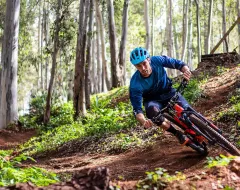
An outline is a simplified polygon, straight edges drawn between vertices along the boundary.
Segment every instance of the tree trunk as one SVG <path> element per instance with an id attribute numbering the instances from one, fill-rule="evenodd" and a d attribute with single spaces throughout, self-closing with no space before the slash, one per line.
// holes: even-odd
<path id="1" fill-rule="evenodd" d="M 41 3 L 39 3 L 39 10 L 38 14 L 39 12 L 38 19 L 38 55 L 40 55 L 41 51 Z M 41 63 L 39 60 L 38 65 L 38 89 L 41 89 Z"/>
<path id="2" fill-rule="evenodd" d="M 44 21 L 44 17 L 42 17 L 41 28 L 41 35 L 40 50 L 40 56 L 41 70 L 41 87 L 42 91 L 44 89 L 44 85 L 43 72 L 43 47 L 44 33 L 44 27 L 43 29 Z M 42 5 L 42 15 L 44 10 L 44 8 Z"/>
<path id="3" fill-rule="evenodd" d="M 167 2 L 166 7 L 167 7 L 166 10 L 167 19 L 166 20 L 166 33 L 165 31 L 166 39 L 167 55 L 170 57 L 174 56 L 173 55 L 173 44 L 172 27 L 172 0 L 166 0 L 170 3 L 168 4 Z M 169 76 L 174 77 L 176 73 L 175 70 L 171 69 L 167 69 L 167 72 Z"/>
<path id="4" fill-rule="evenodd" d="M 150 44 L 150 33 L 149 20 L 149 16 L 148 11 L 149 7 L 148 4 L 148 0 L 143 1 L 145 2 L 144 7 L 144 18 L 145 22 L 146 34 L 145 43 L 145 47 L 148 51 L 149 50 Z"/>
<path id="5" fill-rule="evenodd" d="M 129 1 L 131 0 L 125 0 L 124 3 L 123 13 L 122 24 L 122 31 L 121 42 L 119 52 L 119 63 L 121 74 L 121 86 L 125 85 L 126 83 L 126 44 L 127 38 L 128 20 L 128 9 Z"/>
<path id="6" fill-rule="evenodd" d="M 238 43 L 239 55 L 240 53 L 240 23 L 238 23 Z M 237 1 L 237 5 L 238 17 L 240 17 L 240 1 L 238 0 Z"/>
<path id="7" fill-rule="evenodd" d="M 91 48 L 92 41 L 93 25 L 93 0 L 90 0 L 90 8 L 89 19 L 88 36 L 87 52 L 86 65 L 85 82 L 85 88 L 86 104 L 86 108 L 89 109 L 90 109 L 90 88 L 91 84 L 90 77 L 90 72 L 89 72 L 91 65 L 91 59 L 92 55 Z"/>
<path id="8" fill-rule="evenodd" d="M 96 64 L 97 62 L 95 61 L 96 57 L 96 47 L 95 49 L 96 43 L 96 27 L 94 27 L 95 24 L 96 26 L 97 19 L 96 21 L 94 13 L 95 7 L 94 1 L 95 2 L 94 0 L 93 4 L 93 31 L 95 32 L 92 32 L 92 38 L 91 53 L 92 51 L 91 56 L 92 54 L 91 61 L 91 65 L 92 65 L 90 69 L 91 77 L 91 94 L 93 94 L 97 93 L 97 88 L 96 90 L 97 83 L 96 74 L 97 68 L 97 64 Z"/>
<path id="9" fill-rule="evenodd" d="M 207 54 L 207 34 L 208 30 L 207 19 L 204 18 L 204 32 L 203 30 L 204 34 L 204 53 Z M 206 13 L 209 7 L 207 5 L 207 1 L 203 1 L 203 9 L 206 10 Z"/>
<path id="10" fill-rule="evenodd" d="M 58 5 L 56 15 L 55 27 L 54 36 L 54 47 L 52 57 L 52 62 L 51 77 L 49 83 L 48 92 L 47 96 L 45 112 L 44 117 L 44 124 L 47 124 L 50 120 L 51 101 L 52 94 L 54 81 L 55 74 L 57 66 L 57 58 L 59 50 L 59 34 L 60 28 L 61 16 L 62 0 L 58 0 Z"/>
<path id="11" fill-rule="evenodd" d="M 182 40 L 183 38 L 182 43 L 182 55 L 181 60 L 184 61 L 185 61 L 186 51 L 187 44 L 188 30 L 188 18 L 189 4 L 189 0 L 186 0 L 186 4 L 185 5 L 185 0 L 184 1 L 184 10 L 183 15 L 184 13 L 183 20 L 183 36 Z"/>
<path id="12" fill-rule="evenodd" d="M 80 0 L 79 15 L 79 28 L 78 32 L 79 32 L 78 36 L 77 45 L 75 68 L 74 89 L 74 99 L 75 119 L 77 119 L 80 115 L 83 116 L 86 114 L 85 90 L 85 57 L 86 37 L 86 29 L 88 17 L 89 4 L 89 0 Z"/>
<path id="13" fill-rule="evenodd" d="M 111 83 L 109 78 L 107 77 L 109 76 L 107 68 L 106 50 L 105 43 L 105 33 L 103 20 L 100 8 L 99 0 L 95 0 L 94 3 L 95 1 L 96 12 L 97 18 L 100 34 L 102 54 L 102 66 L 103 64 L 102 71 L 102 91 L 105 92 L 107 90 L 110 90 L 111 86 Z M 107 84 L 107 89 L 106 88 L 105 84 L 106 86 Z"/>
<path id="14" fill-rule="evenodd" d="M 193 71 L 192 56 L 193 58 L 192 49 L 192 18 L 191 20 L 192 16 L 192 1 L 190 0 L 189 5 L 189 26 L 187 27 L 189 27 L 188 31 L 189 29 L 188 36 L 188 56 L 187 63 L 191 71 L 192 69 Z"/>
<path id="15" fill-rule="evenodd" d="M 169 0 L 169 5 L 167 9 L 167 14 L 168 16 L 167 21 L 168 19 L 167 24 L 168 29 L 167 38 L 167 54 L 169 57 L 173 57 L 173 42 L 172 38 L 173 40 L 172 29 L 172 0 Z"/>
<path id="16" fill-rule="evenodd" d="M 226 11 L 225 4 L 225 0 L 222 0 L 222 20 L 223 18 L 222 23 L 222 37 L 226 32 Z M 227 42 L 226 39 L 224 44 L 223 42 L 223 52 L 226 52 L 227 51 L 226 46 L 227 48 Z"/>
<path id="17" fill-rule="evenodd" d="M 155 42 L 154 35 L 154 24 L 155 20 L 154 22 L 155 14 L 154 16 L 155 12 L 154 14 L 155 3 L 154 0 L 152 0 L 152 37 L 151 35 L 152 44 L 151 42 L 152 47 L 151 45 L 152 52 L 151 50 L 153 56 L 155 54 L 154 49 L 154 40 Z"/>
<path id="18" fill-rule="evenodd" d="M 44 2 L 44 8 L 45 6 L 44 13 L 44 29 L 45 43 L 46 45 L 44 46 L 48 47 L 50 42 L 48 41 L 50 41 L 49 34 L 49 3 L 45 1 Z M 47 90 L 48 88 L 48 71 L 49 63 L 49 59 L 48 55 L 46 55 L 45 62 L 45 85 L 44 89 Z"/>
<path id="19" fill-rule="evenodd" d="M 212 25 L 212 14 L 213 10 L 212 12 L 213 6 L 213 0 L 210 0 L 209 9 L 208 25 L 207 42 L 207 52 L 205 53 L 209 54 L 210 52 L 210 41 L 211 37 Z"/>
<path id="20" fill-rule="evenodd" d="M 178 35 L 174 36 L 174 40 L 175 52 L 176 59 L 180 59 L 179 54 L 179 49 L 178 40 L 178 36 L 176 36 Z M 176 33 L 176 26 L 174 23 L 173 28 L 175 35 Z"/>
<path id="21" fill-rule="evenodd" d="M 108 21 L 109 29 L 109 37 L 110 45 L 111 63 L 111 69 L 112 83 L 112 88 L 119 87 L 121 83 L 120 79 L 119 66 L 119 65 L 117 62 L 117 55 L 116 57 L 117 48 L 116 44 L 117 42 L 116 35 L 115 24 L 114 17 L 114 13 L 113 0 L 107 0 L 108 8 L 108 15 L 109 23 Z"/>
<path id="22" fill-rule="evenodd" d="M 199 9 L 199 1 L 197 0 L 195 0 L 196 6 L 196 10 L 197 26 L 197 42 L 198 46 L 197 44 L 198 48 L 198 64 L 201 60 L 201 36 L 200 27 L 201 29 L 200 24 L 200 20 L 199 16 L 200 18 Z"/>
<path id="23" fill-rule="evenodd" d="M 67 101 L 72 101 L 73 99 L 73 70 L 72 69 L 68 67 L 68 73 L 67 71 L 68 78 L 68 82 L 67 97 Z"/>
<path id="24" fill-rule="evenodd" d="M 8 124 L 9 124 L 18 120 L 18 113 L 17 90 L 17 79 L 18 57 L 18 44 L 19 26 L 20 0 L 6 0 L 6 12 L 4 32 L 4 36 L 2 50 L 1 64 L 2 67 L 1 74 L 0 103 L 0 129 L 6 128 Z"/>
<path id="25" fill-rule="evenodd" d="M 101 58 L 100 51 L 100 37 L 101 39 L 100 34 L 100 28 L 99 23 L 96 18 L 96 23 L 97 33 L 96 37 L 97 51 L 97 80 L 98 84 L 97 87 L 97 91 L 98 93 L 102 92 L 102 86 L 103 76 L 101 70 L 102 72 L 102 66 L 100 56 Z"/>

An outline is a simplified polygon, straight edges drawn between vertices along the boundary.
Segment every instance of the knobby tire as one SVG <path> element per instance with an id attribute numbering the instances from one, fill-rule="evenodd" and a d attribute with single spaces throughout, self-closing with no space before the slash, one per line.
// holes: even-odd
<path id="1" fill-rule="evenodd" d="M 218 144 L 227 151 L 233 155 L 240 156 L 240 151 L 224 137 L 216 131 L 206 123 L 205 123 L 200 119 L 196 116 L 192 114 L 189 117 L 190 121 L 195 125 L 201 130 L 202 129 L 212 136 L 212 138 L 214 138 L 217 144 Z"/>

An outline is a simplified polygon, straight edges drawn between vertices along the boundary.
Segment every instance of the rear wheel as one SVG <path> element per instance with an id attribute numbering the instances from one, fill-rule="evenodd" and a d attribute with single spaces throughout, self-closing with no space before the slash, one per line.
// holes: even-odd
<path id="1" fill-rule="evenodd" d="M 190 117 L 189 117 L 191 122 L 195 125 L 202 131 L 204 132 L 204 131 L 210 135 L 213 141 L 214 141 L 231 154 L 233 155 L 240 156 L 240 151 L 224 137 L 212 128 L 206 123 L 205 123 L 200 119 L 196 116 L 192 114 L 191 113 Z"/>

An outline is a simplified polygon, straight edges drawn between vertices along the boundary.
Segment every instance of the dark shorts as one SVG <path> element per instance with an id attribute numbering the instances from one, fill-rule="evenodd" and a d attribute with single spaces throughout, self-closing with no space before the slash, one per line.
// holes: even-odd
<path id="1" fill-rule="evenodd" d="M 152 100 L 144 102 L 144 106 L 146 111 L 146 114 L 147 118 L 151 119 L 156 116 L 159 111 L 165 107 L 171 98 L 169 98 L 163 101 L 160 101 Z M 179 95 L 178 104 L 184 108 L 189 106 L 189 104 L 184 97 L 180 94 Z"/>

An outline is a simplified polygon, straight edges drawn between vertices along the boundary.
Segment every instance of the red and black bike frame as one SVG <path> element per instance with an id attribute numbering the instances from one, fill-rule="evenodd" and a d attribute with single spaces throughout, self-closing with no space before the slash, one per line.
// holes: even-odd
<path id="1" fill-rule="evenodd" d="M 190 121 L 189 116 L 193 114 L 194 115 L 205 123 L 210 126 L 219 133 L 222 134 L 221 130 L 208 120 L 199 113 L 195 111 L 192 107 L 188 106 L 184 108 L 180 106 L 177 102 L 178 102 L 179 93 L 183 94 L 183 91 L 187 84 L 187 80 L 184 80 L 180 85 L 177 90 L 175 94 L 171 99 L 166 107 L 160 111 L 161 113 L 162 114 L 167 113 L 172 117 L 174 121 L 172 121 L 185 131 L 186 134 L 188 134 L 193 137 L 200 143 L 207 140 L 209 144 L 214 144 L 214 142 L 211 137 L 210 135 L 209 135 L 205 132 L 201 130 Z"/>

